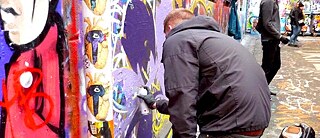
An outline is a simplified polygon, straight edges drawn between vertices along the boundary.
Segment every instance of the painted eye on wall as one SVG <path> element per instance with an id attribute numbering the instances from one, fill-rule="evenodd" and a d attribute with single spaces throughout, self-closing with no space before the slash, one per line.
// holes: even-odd
<path id="1" fill-rule="evenodd" d="M 95 33 L 91 36 L 94 38 L 99 38 L 100 37 L 99 34 Z"/>
<path id="2" fill-rule="evenodd" d="M 101 30 L 92 30 L 88 32 L 87 35 L 87 39 L 86 37 L 87 41 L 89 41 L 90 43 L 95 42 L 103 42 L 104 40 L 105 35 L 103 33 Z"/>
<path id="3" fill-rule="evenodd" d="M 94 88 L 94 90 L 93 91 L 97 93 L 99 93 L 101 91 L 100 88 Z"/>

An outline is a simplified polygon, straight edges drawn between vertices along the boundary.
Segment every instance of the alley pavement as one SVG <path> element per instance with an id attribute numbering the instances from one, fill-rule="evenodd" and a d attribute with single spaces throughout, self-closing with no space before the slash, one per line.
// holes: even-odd
<path id="1" fill-rule="evenodd" d="M 269 86 L 271 91 L 277 93 L 277 96 L 272 96 L 272 114 L 270 123 L 262 138 L 278 138 L 284 126 L 292 125 L 296 123 L 305 123 L 313 127 L 316 132 L 316 138 L 320 138 L 320 37 L 306 36 L 299 36 L 298 39 L 301 47 L 290 47 L 290 46 L 281 44 L 281 53 L 282 65 L 274 79 Z M 261 65 L 262 55 L 262 47 L 259 35 L 248 35 L 250 34 L 244 36 L 243 40 L 241 42 L 256 58 L 258 63 Z"/>

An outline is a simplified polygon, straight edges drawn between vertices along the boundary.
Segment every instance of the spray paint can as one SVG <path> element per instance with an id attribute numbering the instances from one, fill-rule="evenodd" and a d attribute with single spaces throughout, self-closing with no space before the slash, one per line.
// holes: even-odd
<path id="1" fill-rule="evenodd" d="M 150 110 L 145 102 L 141 99 L 140 102 L 140 106 L 141 114 L 144 115 L 148 115 L 150 112 Z M 141 87 L 140 89 L 139 87 L 138 95 L 147 95 L 148 93 L 148 92 L 145 88 Z"/>

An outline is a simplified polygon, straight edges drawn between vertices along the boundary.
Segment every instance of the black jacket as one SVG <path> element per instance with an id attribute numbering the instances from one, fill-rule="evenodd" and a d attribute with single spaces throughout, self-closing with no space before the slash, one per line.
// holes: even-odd
<path id="1" fill-rule="evenodd" d="M 304 19 L 304 17 L 303 13 L 301 9 L 297 7 L 296 7 L 292 9 L 289 15 L 291 22 L 290 21 L 291 25 L 294 25 L 299 26 L 299 22 L 297 21 Z"/>
<path id="2" fill-rule="evenodd" d="M 169 103 L 161 101 L 157 106 L 158 108 L 162 107 L 161 111 L 169 113 L 173 128 L 174 137 L 181 137 L 186 138 L 191 137 L 195 137 L 197 125 L 198 124 L 202 133 L 221 132 L 235 132 L 257 130 L 262 129 L 267 127 L 270 119 L 270 91 L 263 71 L 253 55 L 237 41 L 226 35 L 219 32 L 219 25 L 211 17 L 201 16 L 197 16 L 175 27 L 168 35 L 163 46 L 163 51 L 162 60 L 165 70 L 165 89 L 166 95 L 169 99 Z"/>
<path id="3" fill-rule="evenodd" d="M 279 7 L 277 2 L 275 1 L 277 0 L 261 0 L 260 7 L 259 18 L 258 23 L 256 28 L 259 32 L 261 35 L 261 39 L 262 41 L 275 40 L 279 40 L 281 35 L 280 30 L 280 24 Z"/>

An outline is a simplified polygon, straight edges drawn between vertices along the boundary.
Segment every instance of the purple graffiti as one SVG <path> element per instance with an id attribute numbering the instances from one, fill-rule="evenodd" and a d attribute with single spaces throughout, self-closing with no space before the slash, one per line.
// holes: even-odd
<path id="1" fill-rule="evenodd" d="M 149 59 L 151 53 L 155 54 L 155 32 L 153 16 L 151 11 L 147 11 L 151 9 L 141 1 L 131 1 L 135 8 L 128 8 L 126 14 L 124 29 L 124 33 L 126 34 L 126 38 L 122 38 L 121 41 L 132 66 L 132 69 L 137 73 L 137 69 L 143 67 L 145 70 L 147 66 L 147 62 L 151 59 Z"/>
<path id="2" fill-rule="evenodd" d="M 92 61 L 94 65 L 97 61 L 98 49 L 98 43 L 103 43 L 101 42 L 105 41 L 105 36 L 101 30 L 91 30 L 93 31 L 89 31 L 87 34 L 86 38 L 92 45 L 92 53 L 93 61 Z"/>
<path id="3" fill-rule="evenodd" d="M 8 46 L 7 45 L 5 41 L 4 34 L 3 36 L 3 31 L 0 31 L 0 81 L 4 80 L 5 78 L 5 64 L 8 63 L 10 58 L 12 54 L 12 52 Z M 3 95 L 2 89 L 0 89 L 0 99 L 2 99 L 2 95 Z M 1 112 L 1 107 L 0 109 L 0 114 Z M 1 129 L 1 125 L 0 127 Z"/>

